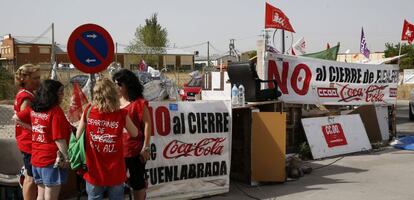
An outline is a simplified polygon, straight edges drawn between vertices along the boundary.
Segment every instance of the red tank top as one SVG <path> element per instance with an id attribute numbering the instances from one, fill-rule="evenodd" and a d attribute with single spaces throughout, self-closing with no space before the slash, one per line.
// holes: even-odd
<path id="1" fill-rule="evenodd" d="M 84 117 L 86 120 L 85 145 L 87 167 L 88 169 L 84 175 L 84 179 L 93 185 L 102 186 L 111 186 L 120 184 L 125 182 L 126 178 L 126 169 L 123 154 L 123 141 L 122 136 L 125 125 L 125 118 L 127 114 L 124 110 L 120 110 L 110 113 L 101 113 L 97 108 L 92 107 L 88 119 L 86 119 L 86 113 L 90 106 L 87 106 L 84 113 Z"/>
<path id="2" fill-rule="evenodd" d="M 32 147 L 31 149 L 32 142 L 32 134 L 31 130 L 23 128 L 23 127 L 17 124 L 16 123 L 15 130 L 15 135 L 18 148 L 21 151 L 30 154 L 31 154 Z M 20 108 L 24 101 L 27 100 L 32 101 L 34 97 L 33 93 L 29 91 L 24 89 L 20 89 L 15 97 L 14 108 L 15 113 L 17 114 L 22 111 Z M 30 121 L 24 121 L 25 123 L 30 124 Z M 29 105 L 25 108 L 27 108 L 31 105 Z"/>
<path id="3" fill-rule="evenodd" d="M 124 129 L 123 139 L 124 143 L 124 157 L 133 157 L 139 155 L 143 147 L 145 136 L 143 133 L 144 129 L 143 122 L 143 116 L 144 106 L 148 106 L 148 102 L 144 99 L 140 98 L 132 102 L 124 108 L 127 112 L 129 117 L 130 117 L 134 124 L 138 129 L 138 136 L 134 138 L 130 136 L 128 132 Z"/>

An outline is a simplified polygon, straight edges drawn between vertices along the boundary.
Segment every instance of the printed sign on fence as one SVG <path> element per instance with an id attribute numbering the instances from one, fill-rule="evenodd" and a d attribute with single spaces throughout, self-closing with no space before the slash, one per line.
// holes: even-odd
<path id="1" fill-rule="evenodd" d="M 231 129 L 232 125 L 231 114 L 231 108 L 228 102 L 224 101 L 216 101 L 212 102 L 150 102 L 150 111 L 153 123 L 153 132 L 151 150 L 151 160 L 146 163 L 146 176 L 148 179 L 149 188 L 148 193 L 150 198 L 164 199 L 182 199 L 195 198 L 229 192 L 229 187 L 231 140 Z"/>
<path id="2" fill-rule="evenodd" d="M 384 104 L 394 104 L 396 99 L 396 93 L 399 76 L 399 67 L 396 65 L 377 65 L 361 64 L 338 62 L 318 59 L 290 56 L 271 53 L 266 53 L 264 73 L 267 80 L 275 79 L 282 94 L 281 100 L 288 103 L 311 104 L 344 105 Z M 270 81 L 266 87 L 273 88 L 274 84 Z"/>

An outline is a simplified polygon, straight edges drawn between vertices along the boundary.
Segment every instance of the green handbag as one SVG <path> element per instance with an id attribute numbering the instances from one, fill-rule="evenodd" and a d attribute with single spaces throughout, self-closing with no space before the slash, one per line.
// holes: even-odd
<path id="1" fill-rule="evenodd" d="M 85 171 L 87 170 L 86 165 L 86 161 L 85 142 L 85 135 L 86 125 L 85 123 L 85 127 L 79 139 L 77 141 L 76 136 L 76 134 L 71 134 L 70 140 L 69 143 L 68 154 L 70 162 L 70 165 L 71 169 L 76 170 L 80 169 L 80 168 Z M 90 106 L 87 112 L 86 117 L 86 122 L 89 117 L 89 116 L 92 106 Z"/>

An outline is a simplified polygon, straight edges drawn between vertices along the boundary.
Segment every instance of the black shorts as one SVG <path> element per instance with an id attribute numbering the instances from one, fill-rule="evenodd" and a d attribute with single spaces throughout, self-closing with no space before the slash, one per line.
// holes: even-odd
<path id="1" fill-rule="evenodd" d="M 145 163 L 142 162 L 139 155 L 138 156 L 125 158 L 126 167 L 129 172 L 129 176 L 128 183 L 130 187 L 131 187 L 135 190 L 139 190 L 143 189 L 147 187 L 147 182 L 145 176 Z"/>
<path id="2" fill-rule="evenodd" d="M 26 170 L 27 175 L 31 177 L 33 177 L 32 167 L 31 160 L 31 154 L 28 154 L 24 152 L 22 152 L 23 156 L 24 166 Z"/>

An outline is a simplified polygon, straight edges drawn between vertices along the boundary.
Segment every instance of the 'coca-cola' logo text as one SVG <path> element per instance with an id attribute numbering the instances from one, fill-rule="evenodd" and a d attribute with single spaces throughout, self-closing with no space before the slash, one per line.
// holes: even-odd
<path id="1" fill-rule="evenodd" d="M 183 157 L 194 156 L 198 157 L 200 156 L 217 155 L 221 155 L 223 152 L 224 146 L 223 142 L 227 139 L 225 138 L 205 138 L 203 139 L 197 143 L 186 143 L 178 140 L 174 140 L 169 143 L 165 148 L 163 152 L 164 158 L 169 159 Z"/>
<path id="2" fill-rule="evenodd" d="M 384 91 L 387 86 L 385 86 L 371 85 L 366 88 L 360 88 L 352 87 L 348 84 L 343 86 L 342 87 L 340 91 L 340 98 L 342 98 L 338 101 L 349 102 L 355 101 L 376 102 L 383 102 L 385 96 Z"/>
<path id="3" fill-rule="evenodd" d="M 366 96 L 365 98 L 366 102 L 382 102 L 384 99 L 385 94 L 383 92 L 387 86 L 383 86 L 371 85 L 367 88 L 366 92 Z"/>

